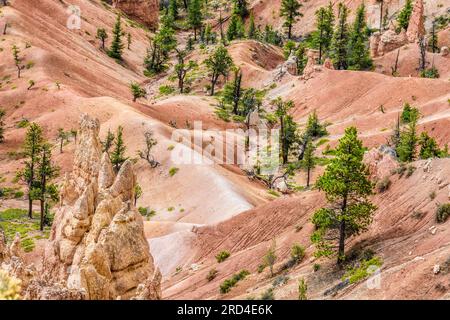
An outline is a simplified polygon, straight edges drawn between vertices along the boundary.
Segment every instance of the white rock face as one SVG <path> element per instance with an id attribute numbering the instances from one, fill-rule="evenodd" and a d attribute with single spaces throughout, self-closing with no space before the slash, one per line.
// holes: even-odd
<path id="1" fill-rule="evenodd" d="M 84 291 L 86 299 L 131 299 L 138 293 L 140 299 L 159 299 L 161 295 L 160 286 L 161 274 L 155 267 L 143 229 L 143 221 L 133 204 L 134 190 L 136 179 L 132 164 L 129 160 L 123 164 L 119 172 L 115 174 L 108 155 L 101 153 L 101 146 L 98 135 L 99 131 L 99 122 L 84 114 L 81 121 L 80 136 L 75 154 L 74 166 L 71 174 L 67 175 L 61 190 L 60 207 L 56 214 L 50 238 L 51 242 L 46 249 L 44 260 L 44 269 L 54 281 L 65 283 L 68 289 L 76 291 Z M 37 292 L 35 298 L 42 298 Z"/>

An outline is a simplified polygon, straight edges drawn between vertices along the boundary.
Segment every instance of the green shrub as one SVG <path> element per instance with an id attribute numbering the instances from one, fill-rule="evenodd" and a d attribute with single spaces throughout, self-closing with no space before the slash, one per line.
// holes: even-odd
<path id="1" fill-rule="evenodd" d="M 406 177 L 408 178 L 413 174 L 416 169 L 414 166 L 410 165 L 407 168 Z"/>
<path id="2" fill-rule="evenodd" d="M 444 203 L 446 204 L 442 204 L 437 208 L 436 213 L 436 221 L 439 223 L 444 223 L 449 218 L 450 214 L 450 203 Z"/>
<path id="3" fill-rule="evenodd" d="M 209 282 L 210 282 L 215 279 L 218 273 L 218 271 L 214 268 L 210 270 L 206 278 L 208 281 Z"/>
<path id="4" fill-rule="evenodd" d="M 317 263 L 313 265 L 313 269 L 315 273 L 316 272 L 319 271 L 321 267 L 319 263 L 318 265 Z"/>
<path id="5" fill-rule="evenodd" d="M 378 193 L 382 193 L 388 190 L 391 184 L 391 179 L 390 181 L 389 177 L 384 177 L 382 180 L 377 183 L 376 188 L 376 189 Z"/>
<path id="6" fill-rule="evenodd" d="M 383 263 L 381 258 L 377 257 L 372 257 L 371 259 L 365 260 L 360 261 L 357 266 L 348 269 L 344 276 L 343 275 L 343 280 L 348 279 L 351 284 L 358 282 L 365 279 L 370 276 L 373 272 L 373 270 L 369 270 L 369 267 L 373 266 L 380 267 L 381 267 L 382 263 Z"/>
<path id="7" fill-rule="evenodd" d="M 14 194 L 14 198 L 22 198 L 24 196 L 24 192 L 22 191 L 16 191 Z"/>
<path id="8" fill-rule="evenodd" d="M 274 289 L 272 288 L 267 289 L 264 293 L 263 291 L 263 294 L 261 296 L 261 300 L 275 300 L 274 293 Z"/>
<path id="9" fill-rule="evenodd" d="M 436 79 L 440 77 L 439 72 L 436 67 L 433 67 L 428 69 L 420 71 L 420 77 L 425 78 Z"/>
<path id="10" fill-rule="evenodd" d="M 220 251 L 222 252 L 218 253 L 215 257 L 218 263 L 220 263 L 226 260 L 231 255 L 230 252 L 226 251 Z"/>
<path id="11" fill-rule="evenodd" d="M 220 286 L 220 293 L 224 294 L 229 292 L 231 289 L 233 287 L 240 281 L 250 274 L 250 272 L 246 270 L 241 270 L 240 272 L 235 274 L 230 278 L 225 280 Z"/>
<path id="12" fill-rule="evenodd" d="M 401 122 L 404 123 L 409 123 L 413 121 L 418 119 L 420 115 L 420 113 L 418 109 L 414 107 L 411 107 L 409 103 L 405 103 L 403 107 L 403 110 L 401 116 Z"/>
<path id="13" fill-rule="evenodd" d="M 291 260 L 295 262 L 296 263 L 300 263 L 303 259 L 305 256 L 305 248 L 302 246 L 298 244 L 294 244 L 291 249 Z"/>
<path id="14" fill-rule="evenodd" d="M 179 170 L 179 168 L 173 167 L 169 169 L 169 174 L 172 178 Z"/>
<path id="15" fill-rule="evenodd" d="M 259 266 L 258 264 L 257 271 L 258 273 L 262 273 L 266 267 L 266 265 L 264 264 L 260 264 Z"/>
<path id="16" fill-rule="evenodd" d="M 29 120 L 24 118 L 17 123 L 17 128 L 26 128 L 29 124 Z"/>
<path id="17" fill-rule="evenodd" d="M 159 87 L 159 93 L 162 95 L 169 95 L 175 92 L 175 88 L 171 86 L 167 85 L 164 85 Z"/>

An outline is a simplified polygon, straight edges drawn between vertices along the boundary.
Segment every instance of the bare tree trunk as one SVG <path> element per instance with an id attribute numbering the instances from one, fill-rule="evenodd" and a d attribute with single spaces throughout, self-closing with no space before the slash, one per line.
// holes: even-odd
<path id="1" fill-rule="evenodd" d="M 341 266 L 345 259 L 345 239 L 346 235 L 345 228 L 346 226 L 344 218 L 340 223 L 340 230 L 339 247 L 338 251 L 337 264 Z M 342 208 L 341 207 L 342 213 L 340 214 L 345 214 L 347 205 L 347 196 L 345 196 L 343 201 Z"/>

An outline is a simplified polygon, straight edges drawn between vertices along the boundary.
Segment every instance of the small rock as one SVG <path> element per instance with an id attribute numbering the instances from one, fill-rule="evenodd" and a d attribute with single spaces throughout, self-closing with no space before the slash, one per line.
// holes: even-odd
<path id="1" fill-rule="evenodd" d="M 423 261 L 426 259 L 420 256 L 418 256 L 414 258 L 413 261 L 414 262 Z"/>
<path id="2" fill-rule="evenodd" d="M 434 265 L 433 270 L 433 272 L 435 275 L 439 273 L 440 271 L 440 265 Z"/>

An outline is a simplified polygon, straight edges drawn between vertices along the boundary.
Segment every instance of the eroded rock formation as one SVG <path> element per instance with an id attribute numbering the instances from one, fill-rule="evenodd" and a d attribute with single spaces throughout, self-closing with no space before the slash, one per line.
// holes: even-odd
<path id="1" fill-rule="evenodd" d="M 160 282 L 161 276 L 158 269 L 154 266 L 147 241 L 144 235 L 142 218 L 133 205 L 134 190 L 136 179 L 131 161 L 125 162 L 118 173 L 114 173 L 109 157 L 106 153 L 102 155 L 99 137 L 99 122 L 84 114 L 82 120 L 72 173 L 66 176 L 61 191 L 60 209 L 56 212 L 50 238 L 50 242 L 46 249 L 43 266 L 48 279 L 40 279 L 42 288 L 39 293 L 39 282 L 35 287 L 34 298 L 52 298 L 56 294 L 51 290 L 47 290 L 45 283 L 50 277 L 52 282 L 61 283 L 61 287 L 76 292 L 77 296 L 89 299 L 131 299 L 137 294 L 144 299 L 159 299 L 161 295 L 160 290 Z M 73 296 L 73 293 L 62 293 L 62 297 Z"/>
<path id="2" fill-rule="evenodd" d="M 112 2 L 113 6 L 121 10 L 130 17 L 140 22 L 153 29 L 156 29 L 158 23 L 159 7 L 159 0 L 113 0 Z"/>
<path id="3" fill-rule="evenodd" d="M 371 36 L 370 45 L 371 55 L 374 57 L 382 56 L 387 53 L 403 46 L 408 43 L 416 43 L 421 37 L 425 35 L 425 28 L 424 23 L 425 21 L 423 0 L 416 0 L 414 6 L 412 14 L 409 21 L 408 30 L 401 29 L 400 33 L 397 33 L 397 27 L 393 21 L 390 22 L 389 29 L 384 33 L 376 32 Z"/>
<path id="4" fill-rule="evenodd" d="M 406 31 L 407 38 L 410 43 L 414 43 L 418 41 L 421 37 L 425 35 L 424 18 L 424 7 L 423 0 L 416 0 L 414 6 L 413 11 L 410 18 L 407 33 Z"/>

